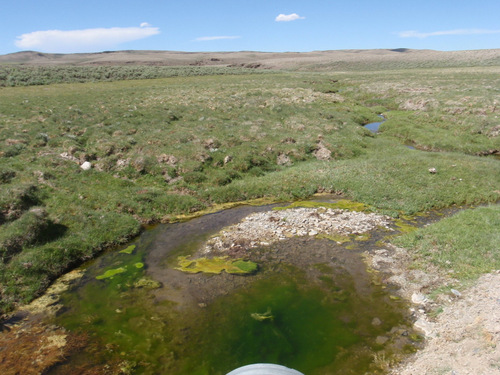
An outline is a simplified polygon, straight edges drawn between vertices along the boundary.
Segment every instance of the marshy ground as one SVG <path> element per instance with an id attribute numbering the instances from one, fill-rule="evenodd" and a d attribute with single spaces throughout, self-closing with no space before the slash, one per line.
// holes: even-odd
<path id="1" fill-rule="evenodd" d="M 323 53 L 316 64 L 294 65 L 294 71 L 245 70 L 225 67 L 145 68 L 54 67 L 45 69 L 14 65 L 3 68 L 0 81 L 5 87 L 0 88 L 0 308 L 5 315 L 42 293 L 59 276 L 117 244 L 124 243 L 140 233 L 144 225 L 175 220 L 221 204 L 256 199 L 267 202 L 300 200 L 319 192 L 336 193 L 359 202 L 374 213 L 400 219 L 411 219 L 408 215 L 455 206 L 485 204 L 389 241 L 405 250 L 406 270 L 426 270 L 438 280 L 408 294 L 423 294 L 436 305 L 429 309 L 439 317 L 440 295 L 448 295 L 450 288 L 461 291 L 483 274 L 500 269 L 499 226 L 500 169 L 498 157 L 500 146 L 500 67 L 496 50 L 491 50 L 485 59 L 475 59 L 472 51 L 456 59 L 427 56 L 423 59 L 397 52 L 398 57 L 366 58 L 352 64 L 331 60 Z M 386 119 L 375 135 L 362 126 L 378 120 L 381 113 Z M 380 266 L 397 250 L 389 246 L 386 253 L 377 253 Z M 169 77 L 144 80 L 119 80 L 135 77 Z M 498 336 L 490 331 L 493 342 L 498 344 Z M 79 80 L 87 83 L 52 83 Z M 387 260 L 388 268 L 399 269 Z M 110 366 L 119 371 L 118 362 Z M 492 371 L 498 368 L 493 358 Z"/>

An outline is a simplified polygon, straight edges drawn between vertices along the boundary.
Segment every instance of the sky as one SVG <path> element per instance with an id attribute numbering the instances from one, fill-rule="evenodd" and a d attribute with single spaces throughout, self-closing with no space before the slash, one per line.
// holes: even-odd
<path id="1" fill-rule="evenodd" d="M 285 0 L 27 0 L 0 0 L 2 19 L 0 26 L 0 55 L 27 50 L 54 53 L 73 53 L 124 50 L 162 50 L 196 52 L 218 51 L 307 52 L 317 50 L 406 48 L 439 50 L 443 51 L 500 48 L 500 0 L 378 0 Z"/>

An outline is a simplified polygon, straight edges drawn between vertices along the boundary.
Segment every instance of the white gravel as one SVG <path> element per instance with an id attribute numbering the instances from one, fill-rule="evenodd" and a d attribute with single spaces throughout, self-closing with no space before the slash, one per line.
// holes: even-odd
<path id="1" fill-rule="evenodd" d="M 272 211 L 252 214 L 243 219 L 240 223 L 225 228 L 217 235 L 208 240 L 204 248 L 204 252 L 209 253 L 213 251 L 226 251 L 243 243 L 246 248 L 252 248 L 269 245 L 275 242 L 296 236 L 315 236 L 319 234 L 338 236 L 347 236 L 353 234 L 361 234 L 379 227 L 389 228 L 391 221 L 389 217 L 376 214 L 351 211 L 339 209 L 315 208 L 292 208 L 283 210 Z"/>

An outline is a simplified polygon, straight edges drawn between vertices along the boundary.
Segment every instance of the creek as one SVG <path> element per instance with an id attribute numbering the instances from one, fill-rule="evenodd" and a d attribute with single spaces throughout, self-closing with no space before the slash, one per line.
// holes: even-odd
<path id="1" fill-rule="evenodd" d="M 64 362 L 50 369 L 46 374 L 66 374 L 116 364 L 123 373 L 162 374 L 198 374 L 223 375 L 238 367 L 259 362 L 275 363 L 295 369 L 309 375 L 383 373 L 391 359 L 414 352 L 422 339 L 413 329 L 406 302 L 396 296 L 396 291 L 380 282 L 379 277 L 368 269 L 363 257 L 363 252 L 377 247 L 381 240 L 390 234 L 387 229 L 377 229 L 364 236 L 353 236 L 345 242 L 311 236 L 296 237 L 250 250 L 246 258 L 258 264 L 258 272 L 249 275 L 186 273 L 177 269 L 178 257 L 194 254 L 208 238 L 251 213 L 271 210 L 273 206 L 242 206 L 179 223 L 161 225 L 148 230 L 126 248 L 108 252 L 85 267 L 85 275 L 60 298 L 63 306 L 55 318 L 54 323 L 88 338 L 86 346 L 68 357 Z"/>
<path id="2" fill-rule="evenodd" d="M 382 119 L 382 121 L 369 123 L 363 126 L 365 127 L 365 128 L 369 130 L 373 133 L 378 133 L 380 125 L 384 123 L 387 119 L 386 117 L 380 114 L 381 115 L 377 115 Z M 415 147 L 409 144 L 406 144 L 406 147 L 412 150 L 415 150 Z"/>
<path id="3" fill-rule="evenodd" d="M 386 118 L 382 115 L 377 115 L 383 120 L 379 122 L 374 122 L 364 125 L 364 127 L 371 131 L 373 133 L 377 133 L 379 129 L 380 125 L 386 121 Z"/>

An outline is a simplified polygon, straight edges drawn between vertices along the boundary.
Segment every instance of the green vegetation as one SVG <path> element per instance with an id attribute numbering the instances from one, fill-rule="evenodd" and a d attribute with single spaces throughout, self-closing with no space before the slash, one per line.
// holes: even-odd
<path id="1" fill-rule="evenodd" d="M 120 268 L 112 269 L 108 270 L 101 275 L 96 276 L 96 279 L 100 280 L 105 279 L 112 278 L 117 275 L 123 273 L 127 271 L 126 268 L 122 267 L 118 267 Z"/>
<path id="2" fill-rule="evenodd" d="M 272 210 L 282 210 L 286 209 L 299 207 L 310 208 L 316 208 L 339 209 L 355 211 L 369 211 L 370 207 L 362 203 L 356 202 L 349 200 L 345 199 L 341 199 L 333 203 L 322 202 L 310 201 L 297 201 L 283 207 L 276 207 Z"/>
<path id="3" fill-rule="evenodd" d="M 247 74 L 250 69 L 240 68 L 216 67 L 184 66 L 164 66 L 160 67 L 144 66 L 101 66 L 97 67 L 85 66 L 33 66 L 11 65 L 0 65 L 0 87 L 28 86 L 37 85 L 47 85 L 57 83 L 112 82 L 110 81 L 127 80 L 150 79 L 185 76 L 222 75 Z M 258 71 L 255 73 L 265 73 L 265 71 Z"/>
<path id="4" fill-rule="evenodd" d="M 126 248 L 120 251 L 119 252 L 119 253 L 128 254 L 132 254 L 136 247 L 136 245 L 131 245 Z"/>
<path id="5" fill-rule="evenodd" d="M 270 321 L 274 320 L 274 317 L 270 308 L 268 308 L 265 313 L 251 313 L 250 316 L 255 320 L 259 321 L 272 320 Z"/>
<path id="6" fill-rule="evenodd" d="M 396 216 L 455 205 L 494 202 L 500 198 L 500 165 L 494 157 L 477 157 L 498 148 L 498 67 L 367 71 L 335 73 L 288 72 L 259 74 L 215 68 L 116 68 L 33 68 L 13 66 L 1 69 L 18 72 L 28 78 L 7 78 L 14 75 L 0 74 L 5 85 L 48 84 L 44 86 L 2 87 L 0 94 L 0 311 L 5 312 L 41 293 L 53 279 L 106 248 L 123 243 L 139 233 L 144 223 L 166 222 L 224 203 L 262 198 L 267 201 L 291 201 L 304 199 L 318 192 L 340 193 L 376 211 Z M 377 120 L 381 112 L 388 118 L 377 136 L 363 128 L 364 124 Z M 424 152 L 407 148 L 406 143 L 422 149 L 442 152 Z M 46 84 L 75 80 L 88 83 Z M 107 77 L 114 82 L 88 82 L 105 80 L 107 72 L 116 72 Z M 121 79 L 166 77 L 170 78 L 139 80 Z M 81 169 L 84 162 L 90 163 L 91 170 Z M 438 173 L 428 173 L 434 167 Z"/>
<path id="7" fill-rule="evenodd" d="M 260 362 L 280 363 L 311 375 L 317 374 L 380 373 L 372 358 L 374 352 L 385 353 L 388 358 L 397 358 L 403 349 L 390 341 L 377 345 L 375 338 L 380 335 L 388 335 L 401 344 L 401 332 L 389 333 L 393 327 L 402 328 L 410 335 L 414 333 L 405 317 L 406 305 L 398 301 L 393 301 L 381 287 L 371 284 L 371 279 L 361 271 L 353 275 L 340 269 L 326 269 L 325 280 L 309 279 L 303 270 L 281 264 L 277 270 L 262 270 L 267 276 L 243 278 L 244 286 L 220 296 L 206 304 L 191 307 L 151 297 L 147 290 L 138 289 L 138 285 L 148 288 L 159 285 L 148 285 L 139 274 L 137 282 L 127 271 L 105 281 L 91 278 L 74 293 L 68 293 L 63 298 L 66 307 L 54 321 L 74 333 L 87 333 L 92 339 L 93 344 L 68 358 L 68 362 L 76 367 L 82 363 L 89 369 L 98 364 L 126 360 L 136 364 L 135 372 L 142 374 L 224 374 L 244 364 Z M 100 259 L 105 265 L 116 263 L 124 254 L 110 253 Z M 96 262 L 87 269 L 88 275 L 95 275 L 103 265 Z M 381 325 L 372 324 L 374 317 L 379 317 Z"/>
<path id="8" fill-rule="evenodd" d="M 251 261 L 247 261 L 240 259 L 231 259 L 226 256 L 222 257 L 205 258 L 191 259 L 187 256 L 179 256 L 178 261 L 179 267 L 175 268 L 188 273 L 200 273 L 198 272 L 219 274 L 224 271 L 230 274 L 251 274 L 256 272 L 258 268 L 257 264 Z"/>
<path id="9" fill-rule="evenodd" d="M 422 228 L 395 239 L 394 242 L 415 252 L 415 262 L 422 264 L 431 263 L 450 273 L 454 277 L 464 281 L 476 278 L 482 274 L 500 269 L 500 251 L 499 247 L 500 241 L 500 205 L 491 205 L 463 211 L 449 218 L 445 218 L 431 226 Z"/>

